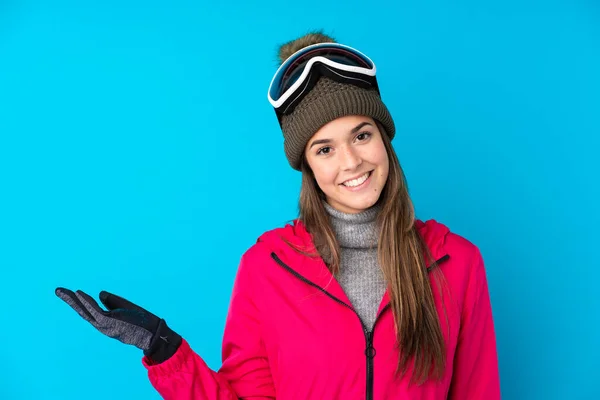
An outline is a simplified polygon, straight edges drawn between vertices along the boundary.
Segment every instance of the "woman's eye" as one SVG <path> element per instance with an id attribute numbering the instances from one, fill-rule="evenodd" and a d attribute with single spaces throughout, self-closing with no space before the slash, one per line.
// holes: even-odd
<path id="1" fill-rule="evenodd" d="M 362 132 L 356 136 L 356 139 L 360 141 L 363 141 L 369 138 L 372 135 L 368 132 Z"/>
<path id="2" fill-rule="evenodd" d="M 329 154 L 331 148 L 329 147 L 322 147 L 324 148 L 320 148 L 317 152 L 317 154 Z"/>

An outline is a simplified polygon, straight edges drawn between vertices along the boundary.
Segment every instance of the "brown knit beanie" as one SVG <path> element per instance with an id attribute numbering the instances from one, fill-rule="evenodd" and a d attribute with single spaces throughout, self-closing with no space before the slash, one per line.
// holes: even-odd
<path id="1" fill-rule="evenodd" d="M 324 125 L 337 118 L 349 115 L 361 115 L 370 117 L 382 124 L 390 140 L 395 136 L 395 126 L 392 118 L 376 89 L 365 89 L 349 84 L 340 83 L 326 77 L 321 77 L 317 83 L 296 107 L 292 113 L 281 118 L 281 126 L 284 138 L 284 149 L 289 163 L 295 170 L 301 170 L 301 164 L 306 144 L 315 133 Z M 334 39 L 321 33 L 310 33 L 280 46 L 279 57 L 281 64 L 290 56 L 302 48 L 318 43 L 335 42 Z"/>

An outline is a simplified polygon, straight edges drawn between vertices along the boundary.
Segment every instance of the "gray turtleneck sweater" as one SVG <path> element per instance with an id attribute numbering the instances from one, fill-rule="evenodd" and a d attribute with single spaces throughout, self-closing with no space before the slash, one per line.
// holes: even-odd
<path id="1" fill-rule="evenodd" d="M 378 309 L 386 288 L 385 281 L 377 260 L 377 244 L 376 217 L 380 207 L 376 206 L 356 214 L 343 213 L 331 207 L 328 203 L 323 203 L 329 215 L 332 226 L 341 248 L 339 275 L 336 277 L 357 312 L 368 329 L 372 329 Z"/>

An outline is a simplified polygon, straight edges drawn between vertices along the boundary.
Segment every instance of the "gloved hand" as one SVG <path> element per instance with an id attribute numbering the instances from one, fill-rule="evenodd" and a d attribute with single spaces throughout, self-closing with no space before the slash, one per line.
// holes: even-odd
<path id="1" fill-rule="evenodd" d="M 105 291 L 100 292 L 99 298 L 109 311 L 103 310 L 92 297 L 79 290 L 75 292 L 65 288 L 60 287 L 55 290 L 56 295 L 68 304 L 83 318 L 103 334 L 127 344 L 133 345 L 139 348 L 155 363 L 160 363 L 168 359 L 176 352 L 182 341 L 182 337 L 169 328 L 164 320 L 123 298 Z"/>

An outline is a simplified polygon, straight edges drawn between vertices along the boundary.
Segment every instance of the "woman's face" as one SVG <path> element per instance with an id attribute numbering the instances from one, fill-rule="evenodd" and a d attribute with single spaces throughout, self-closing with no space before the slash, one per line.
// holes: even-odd
<path id="1" fill-rule="evenodd" d="M 318 130 L 308 142 L 305 151 L 306 158 L 320 188 L 324 192 L 327 202 L 337 210 L 347 213 L 358 213 L 374 205 L 378 200 L 387 180 L 389 168 L 389 162 L 386 150 L 379 130 L 372 118 L 361 116 L 345 116 L 331 121 Z"/>

